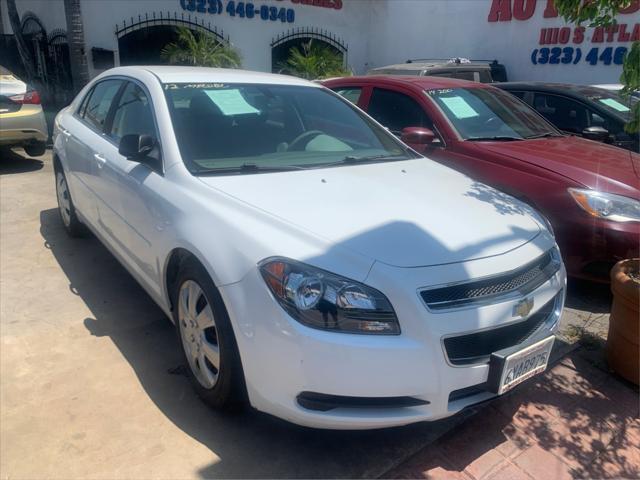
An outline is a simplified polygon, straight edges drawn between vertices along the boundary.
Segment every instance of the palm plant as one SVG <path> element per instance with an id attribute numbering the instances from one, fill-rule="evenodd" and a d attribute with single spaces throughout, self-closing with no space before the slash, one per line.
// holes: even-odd
<path id="1" fill-rule="evenodd" d="M 285 71 L 293 75 L 301 77 L 309 80 L 341 76 L 348 76 L 352 73 L 344 67 L 342 55 L 334 49 L 326 45 L 314 43 L 312 38 L 309 42 L 301 44 L 302 49 L 295 47 L 290 48 L 289 58 L 280 65 L 281 70 Z"/>
<path id="2" fill-rule="evenodd" d="M 201 31 L 195 32 L 185 27 L 178 27 L 177 30 L 178 35 L 176 41 L 168 44 L 161 50 L 161 57 L 171 64 L 226 68 L 239 68 L 241 65 L 241 57 L 238 51 L 231 46 L 220 42 L 211 34 Z"/>

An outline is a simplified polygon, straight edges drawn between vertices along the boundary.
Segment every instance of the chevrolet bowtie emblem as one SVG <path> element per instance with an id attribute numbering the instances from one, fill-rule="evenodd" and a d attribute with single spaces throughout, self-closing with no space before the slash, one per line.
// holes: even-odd
<path id="1" fill-rule="evenodd" d="M 518 316 L 524 318 L 530 313 L 534 306 L 534 302 L 533 298 L 526 298 L 521 300 L 514 306 L 512 315 L 516 317 Z"/>

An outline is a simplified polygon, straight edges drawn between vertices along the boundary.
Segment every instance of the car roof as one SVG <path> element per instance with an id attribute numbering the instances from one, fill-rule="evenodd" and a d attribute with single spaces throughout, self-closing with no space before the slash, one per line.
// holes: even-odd
<path id="1" fill-rule="evenodd" d="M 560 93 L 571 96 L 590 97 L 601 95 L 605 92 L 609 94 L 615 93 L 614 91 L 602 88 L 596 86 L 558 83 L 538 82 L 507 82 L 498 84 L 499 87 L 508 90 L 535 90 Z"/>
<path id="2" fill-rule="evenodd" d="M 369 83 L 374 84 L 379 82 L 401 86 L 408 85 L 423 89 L 446 88 L 487 88 L 488 84 L 444 77 L 426 76 L 406 76 L 384 75 L 368 75 L 364 76 L 344 77 L 338 79 L 334 79 L 324 82 L 328 84 L 339 83 Z"/>
<path id="3" fill-rule="evenodd" d="M 142 72 L 149 72 L 153 74 L 163 83 L 237 83 L 305 86 L 310 87 L 321 88 L 320 85 L 295 77 L 291 76 L 236 69 L 181 66 L 128 66 L 126 67 L 117 67 L 106 71 L 100 76 L 113 75 L 135 75 Z"/>
<path id="4" fill-rule="evenodd" d="M 373 71 L 380 70 L 422 70 L 432 68 L 449 68 L 462 69 L 466 67 L 469 68 L 483 68 L 490 69 L 489 63 L 485 62 L 452 62 L 445 60 L 418 60 L 414 61 L 410 61 L 403 63 L 383 66 L 370 69 Z"/>

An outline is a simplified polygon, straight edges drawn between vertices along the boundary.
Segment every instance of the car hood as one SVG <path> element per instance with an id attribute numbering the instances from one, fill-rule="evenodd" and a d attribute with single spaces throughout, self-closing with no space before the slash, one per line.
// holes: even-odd
<path id="1" fill-rule="evenodd" d="M 540 233 L 540 226 L 529 207 L 513 198 L 428 159 L 417 159 L 404 161 L 262 174 L 199 177 L 204 183 L 250 207 L 261 210 L 275 221 L 284 221 L 326 240 L 329 248 L 342 247 L 387 264 L 400 267 L 416 267 L 460 262 L 502 254 L 528 242 Z M 259 231 L 246 233 L 260 237 Z"/>
<path id="2" fill-rule="evenodd" d="M 505 155 L 530 163 L 555 172 L 591 188 L 602 189 L 607 185 L 606 190 L 615 193 L 627 193 L 628 187 L 638 188 L 638 170 L 634 169 L 632 162 L 633 153 L 624 149 L 572 136 L 498 143 L 497 142 L 477 143 L 478 148 L 494 153 Z"/>

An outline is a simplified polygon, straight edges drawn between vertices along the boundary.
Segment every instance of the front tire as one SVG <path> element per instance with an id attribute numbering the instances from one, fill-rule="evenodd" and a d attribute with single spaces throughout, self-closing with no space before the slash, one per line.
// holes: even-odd
<path id="1" fill-rule="evenodd" d="M 173 315 L 179 341 L 187 367 L 188 376 L 197 393 L 207 405 L 213 408 L 227 410 L 242 407 L 246 402 L 246 390 L 243 371 L 236 341 L 229 318 L 220 295 L 205 269 L 196 260 L 188 259 L 181 266 L 175 286 L 173 300 Z"/>
<path id="2" fill-rule="evenodd" d="M 63 224 L 68 234 L 72 237 L 81 237 L 85 235 L 86 231 L 85 227 L 79 220 L 73 203 L 64 172 L 60 169 L 56 169 L 55 175 L 56 187 L 56 193 L 58 204 L 58 210 Z"/>

